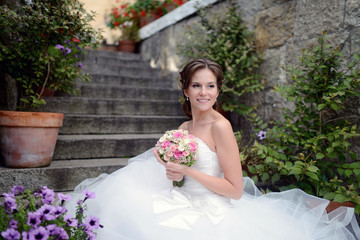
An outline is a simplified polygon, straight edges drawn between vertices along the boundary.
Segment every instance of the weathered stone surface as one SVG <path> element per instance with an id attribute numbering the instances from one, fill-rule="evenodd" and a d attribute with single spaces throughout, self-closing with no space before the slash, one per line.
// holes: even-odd
<path id="1" fill-rule="evenodd" d="M 295 8 L 295 2 L 292 1 L 281 5 L 277 5 L 271 8 L 265 10 L 255 15 L 255 29 L 256 43 L 259 48 L 270 48 L 280 46 L 284 44 L 287 40 L 293 36 L 294 32 Z"/>
<path id="2" fill-rule="evenodd" d="M 360 24 L 360 1 L 358 0 L 346 0 L 344 18 L 344 27 L 347 28 L 358 27 Z"/>
<path id="3" fill-rule="evenodd" d="M 275 5 L 282 4 L 289 1 L 293 1 L 291 0 L 263 0 L 262 3 L 263 1 L 263 5 L 265 9 L 268 8 L 273 7 Z"/>
<path id="4" fill-rule="evenodd" d="M 343 30 L 342 29 L 344 18 L 344 7 L 345 1 L 333 0 L 297 0 L 296 8 L 296 12 L 295 31 L 294 37 L 297 41 L 301 41 L 314 38 L 319 35 L 326 30 L 330 33 L 335 32 Z"/>
<path id="5" fill-rule="evenodd" d="M 360 54 L 360 26 L 355 28 L 350 32 L 350 53 L 351 55 L 356 54 L 354 53 Z M 359 18 L 360 20 L 360 17 Z"/>

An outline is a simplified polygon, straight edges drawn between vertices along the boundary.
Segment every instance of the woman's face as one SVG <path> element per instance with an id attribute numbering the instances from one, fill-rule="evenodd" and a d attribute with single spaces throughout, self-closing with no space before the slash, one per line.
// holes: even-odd
<path id="1" fill-rule="evenodd" d="M 219 94 L 219 91 L 217 87 L 217 80 L 214 74 L 209 69 L 205 68 L 195 72 L 190 81 L 188 89 L 184 90 L 185 96 L 189 98 L 191 105 L 192 110 L 196 110 L 205 111 L 209 109 L 214 105 Z"/>

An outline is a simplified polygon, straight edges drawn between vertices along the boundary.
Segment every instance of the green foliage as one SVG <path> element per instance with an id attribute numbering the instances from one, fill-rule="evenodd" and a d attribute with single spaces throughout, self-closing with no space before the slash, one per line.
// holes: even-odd
<path id="1" fill-rule="evenodd" d="M 242 19 L 238 4 L 234 1 L 230 1 L 226 9 L 219 14 L 210 14 L 210 10 L 203 8 L 198 11 L 200 22 L 189 27 L 185 33 L 185 39 L 181 39 L 178 45 L 180 55 L 183 56 L 185 61 L 192 59 L 201 57 L 210 59 L 220 64 L 224 73 L 224 82 L 220 99 L 223 109 L 227 111 L 234 111 L 240 114 L 249 113 L 250 107 L 238 101 L 240 97 L 247 93 L 255 93 L 265 88 L 261 76 L 256 72 L 262 60 L 254 45 L 253 36 Z"/>
<path id="2" fill-rule="evenodd" d="M 100 35 L 90 26 L 89 22 L 93 20 L 94 13 L 87 13 L 83 7 L 83 4 L 76 0 L 34 0 L 30 3 L 15 9 L 10 9 L 6 6 L 0 6 L 0 27 L 2 30 L 0 33 L 0 63 L 3 70 L 19 82 L 21 102 L 20 109 L 31 110 L 46 102 L 42 99 L 43 88 L 48 88 L 63 91 L 67 93 L 77 93 L 74 89 L 76 79 L 87 81 L 90 77 L 81 72 L 81 62 L 85 47 L 96 47 L 99 41 Z"/>
<path id="3" fill-rule="evenodd" d="M 300 66 L 287 69 L 292 81 L 290 85 L 275 88 L 289 102 L 295 103 L 293 108 L 286 108 L 281 120 L 268 130 L 266 140 L 263 144 L 255 146 L 257 150 L 257 157 L 263 159 L 261 168 L 266 171 L 256 171 L 262 177 L 267 172 L 273 181 L 283 180 L 281 190 L 298 187 L 311 194 L 339 202 L 350 201 L 356 204 L 356 213 L 360 212 L 360 161 L 356 160 L 356 155 L 351 149 L 350 140 L 360 136 L 359 130 L 341 111 L 345 105 L 346 101 L 357 100 L 360 96 L 360 71 L 354 67 L 360 62 L 360 56 L 355 54 L 349 64 L 344 63 L 345 58 L 339 47 L 334 48 L 324 42 L 326 38 L 325 33 L 318 39 L 318 45 L 304 51 L 300 59 Z"/>

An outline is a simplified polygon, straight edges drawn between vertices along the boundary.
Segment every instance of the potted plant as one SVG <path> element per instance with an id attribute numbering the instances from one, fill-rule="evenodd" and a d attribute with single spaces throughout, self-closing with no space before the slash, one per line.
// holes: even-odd
<path id="1" fill-rule="evenodd" d="M 310 194 L 340 203 L 352 203 L 355 207 L 355 213 L 360 214 L 360 161 L 351 147 L 360 136 L 359 128 L 350 120 L 357 120 L 356 116 L 348 115 L 345 106 L 350 103 L 359 100 L 360 94 L 360 71 L 356 66 L 360 61 L 360 57 L 357 53 L 349 59 L 349 63 L 344 63 L 347 59 L 343 55 L 339 47 L 333 47 L 325 42 L 325 33 L 318 38 L 318 45 L 304 51 L 300 59 L 300 65 L 288 69 L 292 81 L 290 85 L 275 88 L 289 102 L 293 102 L 295 106 L 286 108 L 281 120 L 272 124 L 272 127 L 267 129 L 266 138 L 261 143 L 256 145 L 256 156 L 262 161 L 256 164 L 254 169 L 261 177 L 263 181 L 271 181 L 275 184 L 281 182 L 279 189 L 283 190 L 296 187 L 301 189 Z"/>
<path id="2" fill-rule="evenodd" d="M 111 29 L 120 30 L 121 34 L 119 40 L 118 50 L 126 52 L 135 52 L 136 44 L 140 39 L 139 34 L 139 23 L 138 16 L 137 12 L 133 9 L 131 5 L 125 4 L 118 7 L 113 7 L 108 15 L 105 15 L 105 21 L 107 26 Z"/>
<path id="3" fill-rule="evenodd" d="M 138 13 L 140 27 L 142 27 L 148 24 L 166 14 L 174 9 L 179 6 L 185 3 L 187 1 L 181 0 L 164 0 L 160 1 L 144 0 L 138 0 L 130 7 L 135 10 L 134 11 Z"/>
<path id="4" fill-rule="evenodd" d="M 13 10 L 4 5 L 0 7 L 0 26 L 2 30 L 0 34 L 0 64 L 3 71 L 17 82 L 20 101 L 18 105 L 18 111 L 0 111 L 0 142 L 3 164 L 9 167 L 36 167 L 49 165 L 51 160 L 59 128 L 62 124 L 63 114 L 59 113 L 47 113 L 33 112 L 40 106 L 46 103 L 43 95 L 46 88 L 73 94 L 79 93 L 76 87 L 76 81 L 80 80 L 87 81 L 90 77 L 81 71 L 82 66 L 81 61 L 84 55 L 84 48 L 97 46 L 100 35 L 88 23 L 93 19 L 93 15 L 87 13 L 80 2 L 76 0 L 61 1 L 45 0 L 34 0 Z M 41 123 L 36 120 L 42 121 L 53 136 L 40 130 Z M 40 142 L 49 145 L 45 147 L 39 146 Z M 31 128 L 37 132 L 31 133 Z M 23 150 L 17 150 L 21 145 Z M 25 153 L 24 148 L 30 151 Z"/>

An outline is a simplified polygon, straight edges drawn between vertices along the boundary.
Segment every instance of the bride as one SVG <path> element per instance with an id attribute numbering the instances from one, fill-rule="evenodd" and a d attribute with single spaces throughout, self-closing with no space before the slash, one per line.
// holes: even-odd
<path id="1" fill-rule="evenodd" d="M 230 124 L 215 108 L 223 77 L 221 68 L 217 63 L 204 59 L 197 59 L 187 64 L 180 73 L 182 89 L 186 99 L 183 105 L 183 110 L 190 120 L 182 124 L 179 129 L 186 130 L 197 138 L 199 159 L 190 167 L 173 163 L 164 163 L 152 148 L 144 153 L 129 160 L 129 165 L 109 175 L 103 174 L 94 179 L 87 179 L 75 188 L 75 194 L 87 189 L 96 193 L 96 199 L 87 202 L 88 215 L 98 216 L 104 228 L 100 229 L 97 236 L 98 239 L 129 239 L 133 240 L 192 239 L 223 240 L 234 239 L 261 240 L 265 239 L 284 240 L 294 239 L 305 240 L 325 239 L 329 240 L 360 239 L 360 231 L 355 218 L 353 209 L 342 207 L 328 214 L 325 209 L 329 201 L 309 195 L 298 189 L 277 193 L 262 194 L 250 179 L 243 177 L 237 144 Z M 172 181 L 178 181 L 184 178 L 184 185 L 180 188 L 172 186 Z M 77 199 L 75 197 L 71 203 L 74 207 Z"/>

